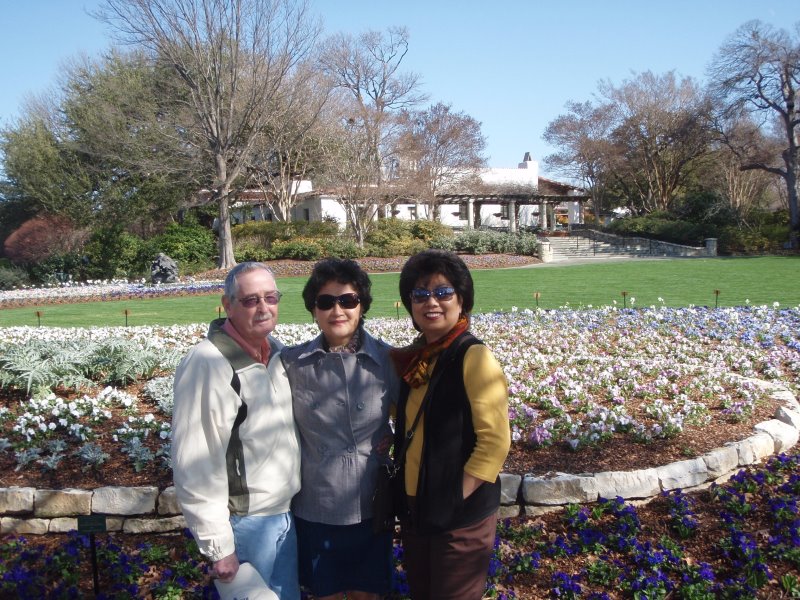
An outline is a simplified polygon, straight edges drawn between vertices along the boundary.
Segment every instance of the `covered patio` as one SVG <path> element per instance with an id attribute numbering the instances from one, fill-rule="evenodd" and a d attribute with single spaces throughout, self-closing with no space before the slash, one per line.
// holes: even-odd
<path id="1" fill-rule="evenodd" d="M 485 206 L 499 207 L 500 212 L 492 215 L 506 222 L 508 231 L 514 233 L 520 229 L 519 209 L 524 206 L 534 206 L 538 208 L 538 228 L 545 231 L 556 228 L 556 207 L 565 207 L 567 211 L 568 225 L 583 224 L 583 203 L 589 200 L 589 196 L 572 192 L 565 194 L 515 193 L 482 193 L 444 194 L 437 196 L 438 205 L 457 205 L 461 215 L 464 208 L 466 213 L 464 217 L 469 227 L 477 229 L 482 225 L 481 209 Z"/>

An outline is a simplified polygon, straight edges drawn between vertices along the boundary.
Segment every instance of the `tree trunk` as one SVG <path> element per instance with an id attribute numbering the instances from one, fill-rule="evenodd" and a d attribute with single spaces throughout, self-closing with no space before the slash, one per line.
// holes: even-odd
<path id="1" fill-rule="evenodd" d="M 800 214 L 798 210 L 798 184 L 797 169 L 787 170 L 787 182 L 788 202 L 790 218 L 789 225 L 789 246 L 792 250 L 800 248 Z"/>
<path id="2" fill-rule="evenodd" d="M 796 135 L 796 128 L 791 123 L 787 124 L 789 147 L 784 153 L 784 160 L 786 167 L 787 198 L 788 202 L 790 219 L 789 226 L 789 248 L 796 249 L 800 248 L 800 213 L 798 210 L 798 186 L 800 182 L 798 175 L 800 172 L 800 164 L 798 164 L 798 147 Z M 789 114 L 793 114 L 796 112 L 790 109 Z"/>
<path id="3" fill-rule="evenodd" d="M 473 228 L 474 230 L 479 230 L 481 226 L 481 210 L 483 203 L 478 201 L 474 202 Z"/>
<path id="4" fill-rule="evenodd" d="M 219 215 L 218 244 L 218 267 L 222 269 L 229 269 L 236 265 L 234 256 L 230 220 L 230 212 L 229 208 L 228 193 L 218 199 Z"/>

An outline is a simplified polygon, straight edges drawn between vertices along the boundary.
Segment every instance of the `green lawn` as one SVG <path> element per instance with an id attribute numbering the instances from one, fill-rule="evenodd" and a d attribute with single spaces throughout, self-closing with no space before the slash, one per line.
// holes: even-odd
<path id="1" fill-rule="evenodd" d="M 800 305 L 800 257 L 758 257 L 752 258 L 668 259 L 635 259 L 622 262 L 601 262 L 589 264 L 558 263 L 525 268 L 472 271 L 476 288 L 475 313 L 537 306 L 534 292 L 539 292 L 539 307 L 544 308 L 599 306 L 614 304 L 623 305 L 622 291 L 628 292 L 625 304 L 640 307 L 663 304 L 674 307 L 694 305 L 725 306 L 780 303 L 783 307 Z M 148 300 L 132 300 L 44 306 L 0 310 L 0 326 L 37 325 L 36 310 L 40 311 L 42 326 L 114 326 L 127 324 L 124 310 L 128 310 L 127 325 L 176 324 L 206 322 L 215 317 L 221 308 L 218 295 Z M 397 316 L 398 274 L 372 274 L 374 299 L 369 316 Z M 304 308 L 300 294 L 306 278 L 280 278 L 277 283 L 285 295 L 280 307 L 280 322 L 291 323 L 310 321 L 310 316 Z M 398 314 L 405 314 L 401 306 Z"/>

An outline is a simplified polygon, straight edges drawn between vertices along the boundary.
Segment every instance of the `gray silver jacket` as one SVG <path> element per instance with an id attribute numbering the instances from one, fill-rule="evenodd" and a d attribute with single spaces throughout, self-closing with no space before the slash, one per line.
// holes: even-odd
<path id="1" fill-rule="evenodd" d="M 324 351 L 322 335 L 307 343 L 283 349 L 281 353 L 292 391 L 294 416 L 299 430 L 301 450 L 301 491 L 293 498 L 292 509 L 295 515 L 305 520 L 333 525 L 355 524 L 371 517 L 371 501 L 376 482 L 378 466 L 387 459 L 388 443 L 383 454 L 379 454 L 377 447 L 393 434 L 389 423 L 391 406 L 396 404 L 399 385 L 389 354 L 390 346 L 362 331 L 362 347 L 354 354 Z"/>

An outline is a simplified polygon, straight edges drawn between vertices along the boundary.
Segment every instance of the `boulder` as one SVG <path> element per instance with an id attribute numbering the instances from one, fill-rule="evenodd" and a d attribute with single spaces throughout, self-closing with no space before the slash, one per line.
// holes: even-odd
<path id="1" fill-rule="evenodd" d="M 179 273 L 177 263 L 170 257 L 163 253 L 159 253 L 155 260 L 151 263 L 151 281 L 153 284 L 168 283 L 173 283 L 177 282 Z"/>

